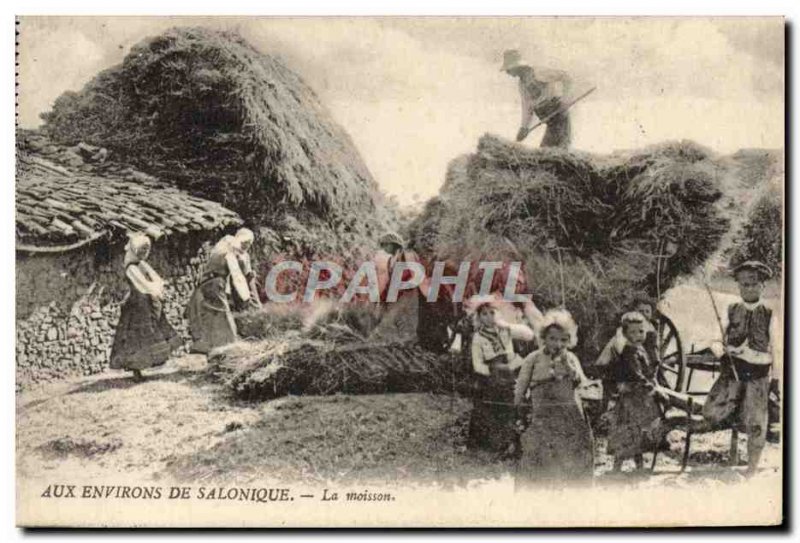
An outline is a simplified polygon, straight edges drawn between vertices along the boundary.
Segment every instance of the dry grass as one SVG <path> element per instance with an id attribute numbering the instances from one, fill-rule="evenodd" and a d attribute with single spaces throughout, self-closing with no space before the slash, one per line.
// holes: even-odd
<path id="1" fill-rule="evenodd" d="M 296 306 L 288 304 L 272 303 L 267 303 L 261 309 L 244 311 L 234 315 L 238 335 L 244 339 L 258 339 L 277 338 L 292 330 L 298 330 L 302 328 L 305 316 Z"/>
<path id="2" fill-rule="evenodd" d="M 564 305 L 576 316 L 582 332 L 577 354 L 588 361 L 594 358 L 612 331 L 618 315 L 636 294 L 656 295 L 667 290 L 681 276 L 689 273 L 716 250 L 729 222 L 717 210 L 721 194 L 717 181 L 719 171 L 710 152 L 690 142 L 670 142 L 631 153 L 601 156 L 552 148 L 532 149 L 488 135 L 481 138 L 476 153 L 453 161 L 438 199 L 430 203 L 413 227 L 415 248 L 428 259 L 524 261 L 527 287 L 542 308 Z M 667 241 L 674 243 L 675 253 L 669 258 L 658 258 L 667 254 Z"/>
<path id="3" fill-rule="evenodd" d="M 383 330 L 382 322 L 390 319 L 377 320 L 373 305 L 337 305 L 321 302 L 316 304 L 300 304 L 242 314 L 238 319 L 251 339 L 235 343 L 214 351 L 209 359 L 209 371 L 234 397 L 249 400 L 266 400 L 292 394 L 328 395 L 337 393 L 436 392 L 452 390 L 457 372 L 459 381 L 463 378 L 458 358 L 449 354 L 437 355 L 425 350 L 413 341 L 396 337 L 397 329 Z"/>
<path id="4" fill-rule="evenodd" d="M 209 370 L 234 397 L 247 400 L 265 400 L 289 395 L 328 395 L 338 393 L 360 394 L 421 391 L 444 391 L 452 388 L 457 361 L 455 357 L 433 354 L 412 343 L 359 341 L 344 330 L 333 330 L 337 338 L 314 339 L 306 337 L 256 342 L 238 342 L 218 351 L 211 357 Z"/>
<path id="5" fill-rule="evenodd" d="M 216 185 L 221 192 L 227 192 L 238 177 L 253 173 L 245 181 L 261 200 L 286 198 L 292 204 L 333 210 L 341 208 L 371 209 L 376 185 L 347 134 L 333 120 L 310 87 L 276 58 L 262 54 L 236 34 L 199 28 L 175 28 L 135 45 L 122 64 L 102 72 L 79 93 L 66 93 L 57 100 L 52 111 L 44 115 L 46 129 L 61 140 L 84 141 L 111 148 L 115 152 L 150 162 L 168 175 L 182 176 L 191 184 Z M 257 194 L 269 186 L 269 194 Z"/>
<path id="6" fill-rule="evenodd" d="M 258 51 L 236 34 L 200 28 L 175 28 L 136 44 L 121 64 L 101 72 L 79 92 L 66 92 L 56 100 L 52 110 L 44 114 L 43 130 L 58 142 L 71 145 L 83 142 L 110 149 L 113 160 L 130 163 L 145 172 L 196 195 L 220 203 L 240 214 L 250 226 L 263 229 L 264 238 L 277 231 L 278 235 L 262 243 L 272 251 L 283 249 L 289 256 L 348 255 L 355 247 L 371 248 L 379 230 L 395 225 L 398 213 L 384 205 L 384 198 L 346 131 L 338 125 L 312 89 L 301 78 L 276 58 Z"/>
<path id="7" fill-rule="evenodd" d="M 742 149 L 731 155 L 720 157 L 717 161 L 724 171 L 719 180 L 723 194 L 720 207 L 722 215 L 729 220 L 731 226 L 724 236 L 717 251 L 709 260 L 703 271 L 717 280 L 727 276 L 732 265 L 743 259 L 756 258 L 768 261 L 778 275 L 782 274 L 781 248 L 783 237 L 782 214 L 785 179 L 784 165 L 785 159 L 783 151 L 778 149 Z"/>
<path id="8" fill-rule="evenodd" d="M 776 277 L 781 277 L 783 270 L 783 211 L 784 205 L 782 188 L 773 183 L 763 185 L 752 197 L 752 200 L 740 229 L 736 232 L 725 256 L 733 265 L 748 260 L 760 260 L 771 268 Z"/>

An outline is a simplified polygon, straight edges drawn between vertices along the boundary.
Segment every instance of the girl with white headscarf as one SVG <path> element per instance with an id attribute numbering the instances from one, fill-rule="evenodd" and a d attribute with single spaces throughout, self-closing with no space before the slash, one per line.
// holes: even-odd
<path id="1" fill-rule="evenodd" d="M 146 235 L 137 233 L 130 236 L 124 261 L 126 278 L 131 292 L 121 306 L 121 313 L 115 334 L 110 360 L 110 368 L 131 370 L 136 381 L 142 379 L 142 370 L 164 364 L 172 352 L 181 345 L 181 340 L 166 319 L 163 309 L 164 281 L 146 261 L 151 249 L 151 242 Z"/>

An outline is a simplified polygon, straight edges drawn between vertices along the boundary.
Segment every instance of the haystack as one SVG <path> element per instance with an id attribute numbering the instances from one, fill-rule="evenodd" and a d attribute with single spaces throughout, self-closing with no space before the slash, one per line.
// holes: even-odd
<path id="1" fill-rule="evenodd" d="M 782 150 L 772 149 L 742 149 L 733 154 L 722 158 L 720 162 L 726 169 L 727 174 L 723 179 L 726 203 L 723 212 L 730 218 L 731 228 L 723 241 L 712 269 L 725 273 L 742 260 L 757 259 L 768 264 L 778 277 L 782 274 L 783 260 L 782 256 L 783 238 L 783 208 L 785 177 L 785 158 Z"/>
<path id="2" fill-rule="evenodd" d="M 476 153 L 453 160 L 438 199 L 430 203 L 412 228 L 412 244 L 426 259 L 523 261 L 527 287 L 543 310 L 564 304 L 573 313 L 581 328 L 578 353 L 586 363 L 594 359 L 614 328 L 616 318 L 633 296 L 646 293 L 654 297 L 668 289 L 682 275 L 690 272 L 714 251 L 728 225 L 715 206 L 721 195 L 716 183 L 717 169 L 710 152 L 691 142 L 666 143 L 636 152 L 602 156 L 553 148 L 531 149 L 487 134 L 480 141 Z"/>
<path id="3" fill-rule="evenodd" d="M 748 210 L 740 230 L 736 232 L 731 246 L 726 255 L 731 267 L 746 260 L 759 260 L 767 264 L 778 278 L 782 275 L 783 267 L 783 195 L 781 186 L 777 183 L 769 183 L 761 188 L 753 197 L 753 201 Z"/>
<path id="4" fill-rule="evenodd" d="M 249 225 L 266 226 L 280 234 L 270 242 L 284 243 L 296 253 L 334 252 L 370 242 L 367 234 L 383 219 L 382 195 L 347 133 L 333 119 L 312 89 L 278 59 L 260 52 L 234 33 L 198 28 L 176 28 L 137 44 L 121 64 L 103 71 L 78 92 L 67 92 L 57 99 L 51 112 L 43 114 L 45 131 L 57 141 L 72 145 L 82 142 L 107 148 L 117 160 L 126 161 L 146 172 L 200 197 L 219 202 L 240 214 Z"/>

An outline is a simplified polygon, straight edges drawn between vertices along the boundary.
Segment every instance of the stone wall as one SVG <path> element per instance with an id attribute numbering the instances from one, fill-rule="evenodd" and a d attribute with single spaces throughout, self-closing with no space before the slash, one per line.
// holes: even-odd
<path id="1" fill-rule="evenodd" d="M 29 254 L 18 252 L 16 262 L 16 348 L 17 390 L 39 383 L 70 376 L 95 374 L 107 368 L 116 325 L 120 314 L 120 305 L 129 292 L 123 269 L 124 243 L 112 244 L 101 241 L 90 246 L 60 254 Z M 168 320 L 185 339 L 184 351 L 188 346 L 189 337 L 183 311 L 202 270 L 202 265 L 211 246 L 222 234 L 206 232 L 199 235 L 176 236 L 154 243 L 149 262 L 167 282 L 164 305 Z"/>

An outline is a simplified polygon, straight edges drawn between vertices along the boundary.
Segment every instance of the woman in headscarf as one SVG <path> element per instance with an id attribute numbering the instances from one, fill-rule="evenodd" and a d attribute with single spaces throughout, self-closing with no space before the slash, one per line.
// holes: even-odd
<path id="1" fill-rule="evenodd" d="M 515 441 L 514 418 L 515 414 L 514 403 L 515 370 L 521 366 L 523 360 L 514 351 L 513 343 L 515 339 L 529 341 L 534 340 L 534 331 L 524 324 L 510 324 L 497 315 L 499 301 L 494 296 L 474 296 L 468 303 L 469 309 L 475 312 L 475 330 L 471 342 L 472 365 L 477 383 L 474 405 L 469 427 L 468 448 L 486 450 L 497 453 L 503 453 Z"/>
<path id="2" fill-rule="evenodd" d="M 406 248 L 403 240 L 397 233 L 389 232 L 379 239 L 380 250 L 374 258 L 380 303 L 375 305 L 374 310 L 375 328 L 370 335 L 370 340 L 383 341 L 406 341 L 416 338 L 418 322 L 419 298 L 427 295 L 427 278 L 415 289 L 402 289 L 397 294 L 397 298 L 392 301 L 388 300 L 392 277 L 396 270 L 403 270 L 397 279 L 408 282 L 413 276 L 412 270 L 402 268 L 408 263 L 418 263 L 419 259 L 415 252 Z"/>
<path id="3" fill-rule="evenodd" d="M 115 335 L 110 358 L 110 368 L 132 370 L 134 379 L 143 380 L 142 370 L 148 368 L 164 364 L 169 357 L 170 353 L 181 345 L 181 340 L 166 319 L 163 309 L 164 282 L 146 261 L 151 249 L 151 242 L 145 234 L 132 234 L 129 239 L 124 260 L 125 272 L 130 291 L 128 296 L 121 306 L 121 313 Z"/>
<path id="4" fill-rule="evenodd" d="M 377 279 L 380 301 L 385 301 L 395 267 L 398 263 L 419 262 L 419 257 L 414 251 L 407 249 L 402 238 L 396 232 L 388 232 L 379 239 L 379 243 L 381 250 L 375 257 Z M 426 296 L 429 281 L 427 277 L 422 280 L 417 290 Z M 405 270 L 399 278 L 404 281 L 410 279 L 412 275 L 411 270 Z M 412 291 L 400 291 L 399 296 L 407 295 L 411 296 Z"/>
<path id="5" fill-rule="evenodd" d="M 254 234 L 249 229 L 243 228 L 237 234 L 242 244 L 246 248 L 237 254 L 240 269 L 248 285 L 250 296 L 249 300 L 241 300 L 235 287 L 231 283 L 228 287 L 233 299 L 233 309 L 236 311 L 241 311 L 249 309 L 262 309 L 262 304 L 258 292 L 258 285 L 256 279 L 256 275 L 252 265 L 249 249 L 252 245 L 254 238 Z"/>
<path id="6" fill-rule="evenodd" d="M 249 301 L 251 295 L 249 286 L 240 266 L 240 255 L 248 251 L 254 237 L 250 230 L 244 228 L 239 230 L 235 236 L 224 236 L 212 249 L 201 279 L 192 296 L 186 309 L 186 313 L 193 341 L 192 352 L 208 354 L 212 349 L 237 341 L 237 331 L 228 300 L 227 286 L 230 281 L 239 299 L 245 302 Z"/>

